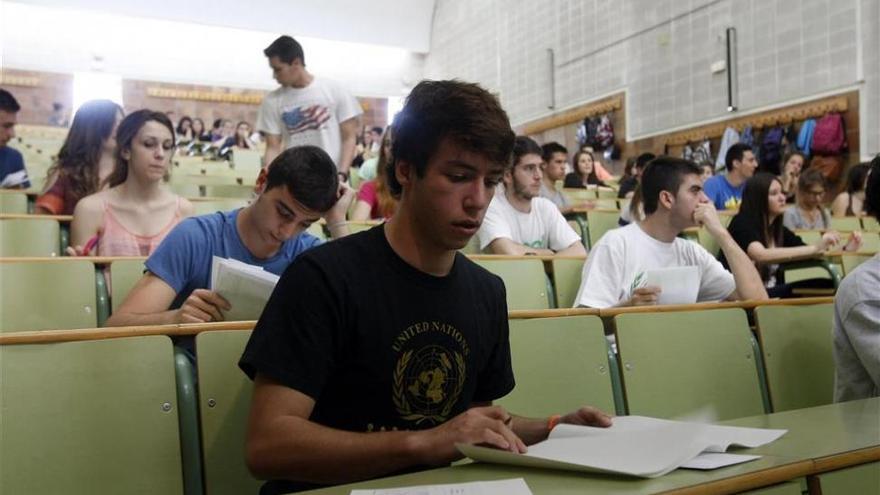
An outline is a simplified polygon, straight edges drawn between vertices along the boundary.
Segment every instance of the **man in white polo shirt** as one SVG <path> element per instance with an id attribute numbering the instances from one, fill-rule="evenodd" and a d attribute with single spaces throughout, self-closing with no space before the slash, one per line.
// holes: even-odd
<path id="1" fill-rule="evenodd" d="M 513 162 L 503 174 L 504 190 L 493 198 L 478 234 L 481 250 L 493 254 L 522 255 L 552 255 L 585 256 L 586 252 L 580 237 L 568 224 L 554 203 L 540 196 L 542 177 L 542 149 L 534 140 L 524 136 L 517 136 L 514 146 Z"/>

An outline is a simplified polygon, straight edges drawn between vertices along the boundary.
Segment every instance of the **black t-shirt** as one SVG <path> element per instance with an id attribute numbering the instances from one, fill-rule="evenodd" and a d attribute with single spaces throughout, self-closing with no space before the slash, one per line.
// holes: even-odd
<path id="1" fill-rule="evenodd" d="M 618 198 L 623 199 L 630 192 L 635 190 L 638 185 L 638 180 L 633 177 L 629 177 L 621 181 L 618 192 Z"/>
<path id="2" fill-rule="evenodd" d="M 504 396 L 515 387 L 510 355 L 505 290 L 502 280 L 458 253 L 451 271 L 445 278 L 428 275 L 407 264 L 390 248 L 381 225 L 368 231 L 336 240 L 303 253 L 286 269 L 253 332 L 238 366 L 251 378 L 259 372 L 316 400 L 310 420 L 334 428 L 358 432 L 429 429 L 450 419 L 478 402 L 488 402 Z M 303 489 L 305 484 L 287 484 L 284 489 Z"/>
<path id="3" fill-rule="evenodd" d="M 762 227 L 759 223 L 748 216 L 741 214 L 736 214 L 728 226 L 728 230 L 731 236 L 743 251 L 748 253 L 748 246 L 753 242 L 758 242 L 766 247 L 761 231 Z M 782 245 L 777 247 L 795 247 L 805 245 L 801 238 L 787 228 L 782 226 L 783 234 Z M 766 283 L 771 276 L 774 276 L 778 265 L 771 265 L 758 271 L 762 274 L 762 280 Z M 723 252 L 720 252 L 718 256 L 720 261 L 725 268 L 729 269 L 729 265 Z"/>
<path id="4" fill-rule="evenodd" d="M 586 187 L 580 175 L 574 172 L 566 174 L 564 178 L 563 185 L 564 188 L 576 188 L 585 189 Z M 592 179 L 588 178 L 587 184 L 600 186 L 607 187 L 605 183 L 596 179 Z"/>

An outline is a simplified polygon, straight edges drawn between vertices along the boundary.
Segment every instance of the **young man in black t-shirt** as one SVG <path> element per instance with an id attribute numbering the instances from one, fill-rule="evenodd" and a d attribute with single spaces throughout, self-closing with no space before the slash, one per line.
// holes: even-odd
<path id="1" fill-rule="evenodd" d="M 482 443 L 520 453 L 527 445 L 544 439 L 556 421 L 607 426 L 611 418 L 589 406 L 561 417 L 534 419 L 515 417 L 491 403 L 513 390 L 504 283 L 457 252 L 477 231 L 511 154 L 514 138 L 507 116 L 493 96 L 476 85 L 453 81 L 423 81 L 414 89 L 394 124 L 393 162 L 387 171 L 391 190 L 400 200 L 397 212 L 385 225 L 311 250 L 300 256 L 285 272 L 254 331 L 239 365 L 255 382 L 246 449 L 247 463 L 255 476 L 277 480 L 265 484 L 262 493 L 281 493 L 313 487 L 317 484 L 335 484 L 446 464 L 460 457 L 455 443 Z"/>

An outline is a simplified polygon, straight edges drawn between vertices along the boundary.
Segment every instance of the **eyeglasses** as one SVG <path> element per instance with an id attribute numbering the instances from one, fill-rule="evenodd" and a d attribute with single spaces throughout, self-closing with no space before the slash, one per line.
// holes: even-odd
<path id="1" fill-rule="evenodd" d="M 804 191 L 805 195 L 807 195 L 815 197 L 820 197 L 824 196 L 826 192 L 825 190 L 821 190 L 817 191 L 813 190 L 815 191 Z"/>

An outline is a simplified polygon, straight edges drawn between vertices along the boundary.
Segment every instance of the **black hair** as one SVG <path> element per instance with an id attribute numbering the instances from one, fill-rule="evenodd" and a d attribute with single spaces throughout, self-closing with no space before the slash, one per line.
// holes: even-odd
<path id="1" fill-rule="evenodd" d="M 750 226 L 758 226 L 761 234 L 761 241 L 768 249 L 772 244 L 777 247 L 781 247 L 783 243 L 783 215 L 778 215 L 771 223 L 769 209 L 769 191 L 774 181 L 782 185 L 780 180 L 775 174 L 761 172 L 748 179 L 745 183 L 742 195 L 742 201 L 737 216 L 743 216 Z M 763 281 L 767 281 L 770 275 L 769 266 L 759 265 L 758 269 Z"/>
<path id="2" fill-rule="evenodd" d="M 542 158 L 544 162 L 549 162 L 553 157 L 554 153 L 562 153 L 568 156 L 568 150 L 562 145 L 556 142 L 550 142 L 545 144 L 541 147 L 542 151 Z"/>
<path id="3" fill-rule="evenodd" d="M 728 172 L 732 171 L 734 161 L 742 161 L 746 151 L 752 151 L 752 149 L 749 145 L 741 143 L 736 143 L 727 150 L 725 157 L 725 165 Z"/>
<path id="4" fill-rule="evenodd" d="M 116 135 L 117 146 L 116 151 L 116 162 L 113 170 L 107 180 L 110 187 L 114 187 L 125 182 L 128 176 L 129 168 L 129 160 L 122 155 L 126 150 L 130 151 L 135 137 L 142 127 L 150 121 L 155 121 L 167 128 L 171 136 L 173 150 L 175 143 L 175 134 L 173 124 L 165 113 L 145 109 L 141 109 L 126 116 L 119 124 Z"/>
<path id="5" fill-rule="evenodd" d="M 10 113 L 17 113 L 21 108 L 19 104 L 12 94 L 4 89 L 0 88 L 0 110 Z"/>
<path id="6" fill-rule="evenodd" d="M 183 127 L 184 122 L 189 122 L 190 124 L 190 129 L 192 129 L 192 125 L 193 123 L 192 119 L 188 116 L 184 116 L 178 121 L 177 132 L 179 134 L 183 134 L 185 131 Z"/>
<path id="7" fill-rule="evenodd" d="M 275 158 L 269 166 L 265 190 L 269 190 L 276 187 L 285 186 L 296 201 L 311 210 L 322 213 L 326 212 L 336 203 L 339 184 L 336 167 L 327 153 L 319 147 L 308 145 L 293 147 L 284 151 Z"/>
<path id="8" fill-rule="evenodd" d="M 640 185 L 645 215 L 651 215 L 657 210 L 660 192 L 666 191 L 676 195 L 686 175 L 694 175 L 699 176 L 701 172 L 699 167 L 691 161 L 667 156 L 660 156 L 649 162 L 643 173 Z"/>
<path id="9" fill-rule="evenodd" d="M 294 60 L 299 59 L 304 67 L 305 65 L 304 53 L 301 44 L 290 36 L 282 35 L 271 43 L 263 52 L 267 58 L 278 57 L 281 62 L 288 64 L 292 64 Z"/>
<path id="10" fill-rule="evenodd" d="M 218 118 L 214 120 L 212 127 L 212 129 L 220 129 L 222 126 L 225 119 L 221 118 Z"/>
<path id="11" fill-rule="evenodd" d="M 805 169 L 800 175 L 798 179 L 798 191 L 809 192 L 810 188 L 815 185 L 821 185 L 823 188 L 827 188 L 827 181 L 823 174 L 815 169 Z"/>
<path id="12" fill-rule="evenodd" d="M 405 161 L 413 167 L 418 177 L 423 177 L 430 159 L 436 152 L 442 140 L 447 138 L 469 151 L 481 154 L 493 162 L 507 166 L 510 162 L 515 138 L 508 117 L 496 97 L 477 84 L 451 80 L 440 81 L 422 80 L 410 93 L 403 108 L 397 115 L 392 126 L 393 140 L 391 160 L 386 168 L 389 188 L 394 197 L 399 197 L 403 189 L 395 176 L 396 164 L 400 161 Z"/>
<path id="13" fill-rule="evenodd" d="M 644 169 L 647 165 L 650 162 L 656 158 L 655 154 L 648 152 L 639 155 L 636 159 L 635 166 L 639 169 Z"/>
<path id="14" fill-rule="evenodd" d="M 374 133 L 381 135 L 383 134 L 383 128 L 379 126 L 372 126 L 370 130 Z"/>
<path id="15" fill-rule="evenodd" d="M 846 184 L 846 192 L 852 195 L 853 194 L 863 190 L 865 186 L 865 182 L 870 169 L 870 163 L 861 163 L 852 167 L 848 172 Z"/>
<path id="16" fill-rule="evenodd" d="M 535 154 L 541 157 L 542 151 L 540 146 L 532 139 L 526 136 L 516 136 L 514 142 L 512 157 L 510 164 L 511 168 L 518 163 L 522 157 L 528 154 Z"/>
<path id="17" fill-rule="evenodd" d="M 876 219 L 880 220 L 880 153 L 870 163 L 870 168 L 867 182 L 865 204 L 864 209 L 867 215 L 873 215 Z"/>

